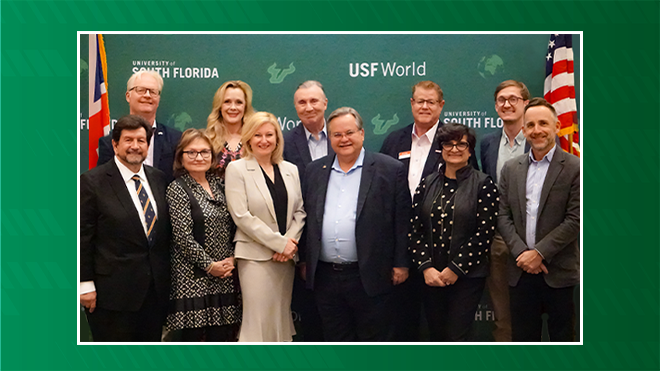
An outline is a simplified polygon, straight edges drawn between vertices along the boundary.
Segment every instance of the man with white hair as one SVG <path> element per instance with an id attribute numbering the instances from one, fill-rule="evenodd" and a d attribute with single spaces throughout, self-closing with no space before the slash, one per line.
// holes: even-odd
<path id="1" fill-rule="evenodd" d="M 158 72 L 150 70 L 141 70 L 132 75 L 127 82 L 126 100 L 129 104 L 130 114 L 143 117 L 154 128 L 154 133 L 149 144 L 149 152 L 144 163 L 159 169 L 166 174 L 168 181 L 173 180 L 173 164 L 176 147 L 182 133 L 180 131 L 156 122 L 156 115 L 160 100 L 163 87 L 163 80 Z M 113 158 L 115 154 L 111 142 L 111 136 L 107 135 L 99 139 L 99 155 L 97 166 L 106 162 Z"/>

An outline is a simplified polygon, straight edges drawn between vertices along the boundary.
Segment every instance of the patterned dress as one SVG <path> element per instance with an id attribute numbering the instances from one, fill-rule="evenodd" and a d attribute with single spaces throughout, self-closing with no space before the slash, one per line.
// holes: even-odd
<path id="1" fill-rule="evenodd" d="M 213 194 L 212 199 L 203 187 L 187 174 L 180 178 L 189 186 L 204 215 L 205 246 L 201 246 L 193 237 L 193 221 L 189 197 L 185 190 L 175 181 L 170 184 L 167 190 L 167 197 L 173 230 L 172 251 L 172 285 L 170 295 L 170 310 L 167 320 L 167 327 L 171 330 L 212 326 L 220 326 L 240 323 L 242 311 L 240 293 L 235 270 L 233 276 L 224 279 L 204 273 L 213 261 L 219 261 L 234 255 L 233 235 L 235 227 L 227 208 L 223 187 L 220 178 L 209 173 L 207 179 Z"/>
<path id="2" fill-rule="evenodd" d="M 237 149 L 233 152 L 229 147 L 229 145 L 226 141 L 222 149 L 218 154 L 218 173 L 224 182 L 224 176 L 226 168 L 231 162 L 237 160 L 241 158 L 242 148 L 242 143 L 239 142 Z"/>

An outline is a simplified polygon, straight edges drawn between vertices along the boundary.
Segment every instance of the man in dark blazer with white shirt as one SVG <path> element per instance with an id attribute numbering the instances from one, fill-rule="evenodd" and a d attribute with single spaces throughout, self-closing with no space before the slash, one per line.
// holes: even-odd
<path id="1" fill-rule="evenodd" d="M 313 162 L 307 167 L 304 197 L 307 214 L 305 244 L 300 246 L 305 258 L 307 287 L 314 290 L 327 341 L 388 341 L 393 339 L 393 323 L 398 320 L 393 311 L 393 286 L 403 283 L 408 277 L 409 258 L 407 249 L 411 210 L 411 200 L 405 180 L 405 168 L 401 163 L 384 155 L 369 152 L 363 149 L 364 133 L 361 116 L 353 108 L 343 107 L 334 111 L 328 119 L 328 133 L 336 155 L 330 155 Z"/>
<path id="2" fill-rule="evenodd" d="M 393 132 L 387 136 L 381 147 L 380 152 L 396 159 L 404 164 L 409 191 L 412 196 L 421 180 L 438 169 L 442 161 L 441 145 L 436 138 L 437 129 L 444 124 L 440 121 L 440 115 L 445 103 L 441 87 L 433 81 L 422 81 L 413 86 L 410 101 L 414 123 Z M 396 333 L 395 337 L 396 341 L 420 341 L 421 290 L 424 284 L 423 277 L 417 271 L 416 267 L 411 267 L 411 276 L 408 281 L 396 288 L 398 298 L 399 312 Z M 474 150 L 469 161 L 474 168 L 479 169 Z"/>
<path id="3" fill-rule="evenodd" d="M 94 341 L 159 341 L 168 306 L 170 284 L 170 226 L 168 208 L 165 198 L 166 184 L 165 176 L 160 170 L 143 165 L 152 131 L 151 127 L 142 117 L 133 115 L 120 118 L 113 129 L 113 145 L 116 156 L 112 160 L 81 175 L 80 180 L 80 301 L 84 307 Z"/>
<path id="4" fill-rule="evenodd" d="M 294 105 L 301 124 L 285 134 L 284 139 L 285 143 L 283 155 L 285 160 L 297 166 L 301 182 L 305 182 L 305 168 L 311 162 L 327 155 L 334 155 L 327 133 L 327 127 L 325 121 L 325 115 L 328 101 L 321 83 L 314 80 L 309 80 L 300 84 L 294 94 Z M 301 320 L 302 336 L 304 342 L 324 342 L 323 330 L 313 294 L 310 290 L 307 290 L 300 274 L 296 274 L 294 284 L 292 299 L 292 310 L 299 313 Z"/>
<path id="5" fill-rule="evenodd" d="M 139 71 L 130 77 L 127 83 L 126 99 L 129 104 L 130 115 L 138 115 L 144 118 L 152 127 L 154 132 L 145 164 L 158 168 L 165 173 L 168 182 L 173 181 L 173 164 L 176 147 L 182 134 L 179 130 L 165 125 L 156 121 L 156 115 L 163 87 L 163 78 L 155 71 Z M 99 156 L 96 166 L 106 163 L 114 157 L 111 134 L 99 138 Z"/>
<path id="6" fill-rule="evenodd" d="M 294 105 L 301 123 L 295 128 L 285 134 L 284 138 L 285 144 L 283 156 L 285 160 L 294 164 L 298 167 L 300 178 L 304 180 L 304 174 L 306 166 L 314 160 L 334 153 L 327 135 L 327 128 L 325 124 L 325 114 L 328 102 L 322 85 L 318 81 L 308 80 L 299 85 L 294 95 Z"/>
<path id="7" fill-rule="evenodd" d="M 575 318 L 574 291 L 580 277 L 579 235 L 580 231 L 580 159 L 563 151 L 555 142 L 560 126 L 555 109 L 542 98 L 533 98 L 525 108 L 523 132 L 531 147 L 531 152 L 508 161 L 503 167 L 499 183 L 500 193 L 500 210 L 498 216 L 498 229 L 510 251 L 508 274 L 512 320 L 512 341 L 541 341 L 543 312 L 548 314 L 548 332 L 551 341 L 567 342 L 575 340 Z"/>

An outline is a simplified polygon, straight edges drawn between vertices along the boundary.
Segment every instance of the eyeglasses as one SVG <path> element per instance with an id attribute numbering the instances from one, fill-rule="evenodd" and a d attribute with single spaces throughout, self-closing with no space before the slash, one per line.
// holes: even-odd
<path id="1" fill-rule="evenodd" d="M 440 102 L 437 100 L 430 99 L 430 100 L 419 99 L 417 100 L 413 100 L 414 103 L 419 106 L 423 106 L 425 103 L 429 106 L 434 106 Z"/>
<path id="2" fill-rule="evenodd" d="M 345 136 L 349 138 L 354 135 L 357 131 L 355 131 L 349 130 L 348 132 L 342 133 L 336 132 L 332 133 L 333 138 L 338 139 L 340 139 L 344 137 Z"/>
<path id="3" fill-rule="evenodd" d="M 128 90 L 130 91 L 133 90 L 140 96 L 145 95 L 146 91 L 147 93 L 148 91 L 151 96 L 158 96 L 160 95 L 160 91 L 153 89 L 137 86 L 134 87 Z"/>
<path id="4" fill-rule="evenodd" d="M 199 151 L 183 151 L 183 153 L 187 154 L 187 155 L 190 160 L 195 160 L 199 154 L 200 155 L 201 155 L 203 159 L 208 159 L 212 156 L 212 151 L 209 149 L 205 150 Z"/>
<path id="5" fill-rule="evenodd" d="M 497 104 L 501 106 L 503 106 L 506 104 L 507 100 L 511 106 L 515 105 L 517 104 L 519 100 L 523 100 L 523 98 L 522 97 L 512 96 L 508 98 L 500 97 L 497 98 Z"/>
<path id="6" fill-rule="evenodd" d="M 466 150 L 468 148 L 469 144 L 470 143 L 464 142 L 460 142 L 455 144 L 450 142 L 443 142 L 442 144 L 442 148 L 447 151 L 451 151 L 455 146 L 457 150 L 462 151 Z"/>

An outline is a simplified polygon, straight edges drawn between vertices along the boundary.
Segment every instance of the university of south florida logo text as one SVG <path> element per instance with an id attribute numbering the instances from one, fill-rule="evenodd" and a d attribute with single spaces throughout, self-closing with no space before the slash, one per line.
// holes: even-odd
<path id="1" fill-rule="evenodd" d="M 277 63 L 273 63 L 267 70 L 267 71 L 271 76 L 269 80 L 271 84 L 278 84 L 283 81 L 285 77 L 293 73 L 296 69 L 292 61 L 287 69 L 283 69 L 277 68 Z"/>

